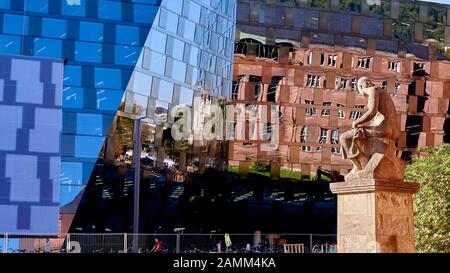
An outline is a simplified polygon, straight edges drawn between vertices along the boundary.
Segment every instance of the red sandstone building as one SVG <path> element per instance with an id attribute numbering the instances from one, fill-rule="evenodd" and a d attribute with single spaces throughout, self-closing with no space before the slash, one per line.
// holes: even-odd
<path id="1" fill-rule="evenodd" d="M 351 128 L 351 123 L 360 116 L 367 100 L 356 93 L 356 80 L 364 75 L 370 77 L 375 84 L 383 88 L 392 95 L 398 112 L 398 123 L 402 131 L 397 144 L 398 156 L 408 161 L 417 146 L 433 146 L 449 140 L 450 61 L 436 50 L 444 41 L 422 40 L 417 29 L 412 40 L 398 38 L 386 22 L 385 18 L 366 10 L 362 0 L 360 13 L 333 10 L 332 6 L 328 10 L 311 7 L 285 4 L 266 4 L 256 1 L 240 1 L 238 9 L 238 26 L 236 42 L 233 90 L 231 96 L 234 104 L 257 110 L 263 105 L 276 105 L 278 112 L 271 113 L 280 115 L 279 134 L 279 144 L 267 149 L 268 140 L 252 139 L 248 132 L 251 125 L 248 120 L 236 120 L 235 132 L 245 132 L 246 139 L 230 141 L 229 161 L 232 166 L 244 162 L 280 162 L 282 168 L 300 171 L 304 176 L 315 175 L 318 168 L 344 175 L 351 169 L 351 163 L 341 158 L 338 140 L 341 133 Z M 269 134 L 276 130 L 272 124 L 258 124 Z M 422 3 L 417 12 L 424 13 Z M 428 10 L 436 7 L 426 5 Z"/>

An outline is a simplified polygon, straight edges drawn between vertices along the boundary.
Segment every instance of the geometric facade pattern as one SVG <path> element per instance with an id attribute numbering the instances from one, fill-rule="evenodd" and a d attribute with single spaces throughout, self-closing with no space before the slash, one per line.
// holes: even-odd
<path id="1" fill-rule="evenodd" d="M 114 1 L 110 0 L 1 0 L 0 5 L 0 53 L 59 59 L 65 61 L 62 102 L 63 112 L 62 150 L 61 171 L 61 205 L 67 204 L 83 189 L 89 178 L 93 167 L 123 95 L 158 9 L 161 0 Z"/>
<path id="2" fill-rule="evenodd" d="M 118 201 L 128 202 L 133 188 L 134 163 L 131 155 L 134 151 L 133 119 L 141 118 L 141 136 L 142 188 L 150 180 L 168 181 L 173 179 L 182 182 L 189 172 L 200 171 L 212 166 L 218 168 L 224 165 L 226 155 L 220 144 L 189 139 L 184 142 L 172 140 L 170 129 L 176 118 L 170 112 L 180 106 L 194 110 L 200 110 L 198 101 L 203 100 L 211 104 L 230 94 L 232 83 L 233 50 L 234 46 L 236 1 L 232 0 L 213 0 L 209 1 L 185 0 L 163 0 L 156 15 L 127 87 L 125 94 L 94 169 L 71 230 L 87 232 L 102 232 L 106 230 L 125 231 L 129 228 L 129 206 L 122 206 L 122 210 L 112 209 Z M 93 199 L 104 205 L 94 210 L 88 210 Z M 201 121 L 196 120 L 193 125 L 193 131 L 202 129 Z M 146 192 L 155 188 L 146 188 Z"/>
<path id="3" fill-rule="evenodd" d="M 62 119 L 62 100 L 63 62 L 58 60 L 9 56 L 3 55 L 0 59 L 0 126 L 1 130 L 0 153 L 0 213 L 1 217 L 0 226 L 0 232 L 17 233 L 52 234 L 58 234 L 59 203 L 60 197 L 60 143 Z"/>

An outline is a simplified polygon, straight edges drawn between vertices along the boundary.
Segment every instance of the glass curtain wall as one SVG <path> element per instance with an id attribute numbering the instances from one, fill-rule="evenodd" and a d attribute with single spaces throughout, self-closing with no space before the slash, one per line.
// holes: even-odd
<path id="1" fill-rule="evenodd" d="M 72 227 L 72 232 L 130 232 L 132 228 L 132 221 L 134 174 L 133 152 L 134 146 L 134 119 L 141 119 L 141 223 L 140 232 L 151 232 L 160 225 L 173 232 L 172 228 L 183 223 L 182 218 L 172 222 L 170 214 L 177 214 L 186 183 L 196 179 L 197 175 L 212 169 L 223 170 L 226 164 L 227 150 L 224 142 L 196 140 L 189 138 L 178 141 L 174 140 L 171 133 L 172 126 L 180 117 L 171 115 L 172 109 L 181 107 L 190 111 L 196 108 L 202 112 L 207 112 L 210 105 L 226 99 L 231 91 L 236 1 L 224 0 L 163 0 L 141 53 L 138 57 L 135 68 L 106 141 L 103 147 Z M 202 130 L 203 121 L 193 124 L 192 130 Z"/>

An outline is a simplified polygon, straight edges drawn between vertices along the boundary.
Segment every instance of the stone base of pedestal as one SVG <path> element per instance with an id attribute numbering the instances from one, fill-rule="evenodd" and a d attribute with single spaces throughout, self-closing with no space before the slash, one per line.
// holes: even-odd
<path id="1" fill-rule="evenodd" d="M 250 169 L 251 162 L 249 161 L 240 161 L 239 164 L 239 174 L 241 179 L 243 179 L 247 178 L 249 173 Z"/>
<path id="2" fill-rule="evenodd" d="M 344 182 L 331 184 L 331 191 L 338 195 L 338 204 L 337 251 L 340 253 L 410 253 L 415 252 L 413 208 L 413 194 L 419 190 L 419 185 L 415 183 L 406 183 L 402 181 L 396 181 L 365 179 L 352 183 Z"/>
<path id="3" fill-rule="evenodd" d="M 271 166 L 270 164 L 271 170 L 271 179 L 276 180 L 280 179 L 281 167 L 281 163 L 277 162 L 271 162 Z"/>

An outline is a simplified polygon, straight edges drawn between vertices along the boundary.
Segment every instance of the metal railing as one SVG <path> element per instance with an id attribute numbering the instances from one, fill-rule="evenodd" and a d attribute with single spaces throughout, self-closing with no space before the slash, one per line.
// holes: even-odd
<path id="1" fill-rule="evenodd" d="M 18 235 L 0 234 L 0 252 L 5 253 L 150 253 L 154 252 L 171 253 L 288 253 L 336 253 L 336 234 L 219 234 L 215 233 L 205 234 L 188 234 L 184 233 L 168 234 L 144 234 L 110 233 L 94 234 L 72 233 L 57 236 L 41 235 Z"/>

